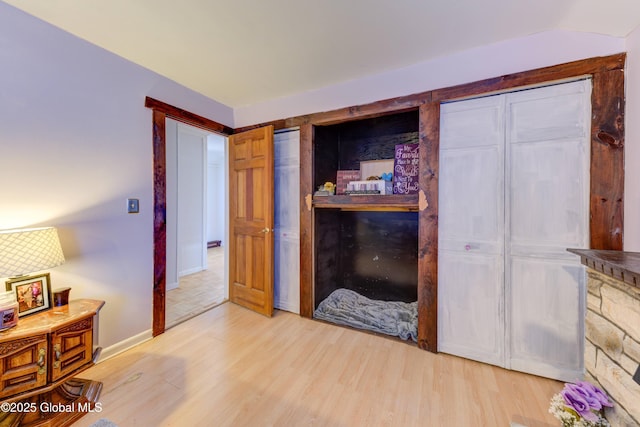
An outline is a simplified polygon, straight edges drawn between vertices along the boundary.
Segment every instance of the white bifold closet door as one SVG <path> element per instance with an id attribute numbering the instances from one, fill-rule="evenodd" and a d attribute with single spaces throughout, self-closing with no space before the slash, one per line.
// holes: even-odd
<path id="1" fill-rule="evenodd" d="M 575 380 L 582 377 L 584 344 L 585 276 L 578 257 L 565 251 L 570 247 L 588 248 L 591 81 L 584 80 L 445 104 L 441 108 L 439 195 L 439 286 L 438 297 L 439 351 L 542 376 L 564 380 Z"/>
<path id="2" fill-rule="evenodd" d="M 274 169 L 275 188 L 274 237 L 275 255 L 274 278 L 274 307 L 283 310 L 299 314 L 300 310 L 300 235 L 299 231 L 300 227 L 299 217 L 300 207 L 300 132 L 296 129 L 276 132 L 274 136 Z"/>

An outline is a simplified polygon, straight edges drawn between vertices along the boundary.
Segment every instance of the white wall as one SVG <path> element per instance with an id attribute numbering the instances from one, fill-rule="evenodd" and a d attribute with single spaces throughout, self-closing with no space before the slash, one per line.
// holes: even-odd
<path id="1" fill-rule="evenodd" d="M 625 161 L 625 183 L 624 236 L 624 250 L 636 252 L 640 251 L 640 119 L 640 27 L 628 36 L 627 41 L 626 98 Z"/>
<path id="2" fill-rule="evenodd" d="M 226 186 L 225 163 L 225 150 L 226 138 L 220 135 L 210 134 L 207 139 L 208 145 L 208 170 L 207 177 L 208 181 L 207 188 L 207 241 L 220 240 L 225 245 L 224 239 L 225 231 L 225 190 Z"/>
<path id="3" fill-rule="evenodd" d="M 202 240 L 202 229 L 206 227 L 206 233 L 209 233 L 211 214 L 211 199 L 209 195 L 215 182 L 211 180 L 223 172 L 216 170 L 216 176 L 210 176 L 211 162 L 215 162 L 221 169 L 224 162 L 224 137 L 208 133 L 200 129 L 171 119 L 166 119 L 166 252 L 167 256 L 166 273 L 167 290 L 176 289 L 179 284 L 179 277 L 206 269 L 206 241 L 212 240 L 208 235 Z M 204 150 L 211 146 L 211 141 L 220 142 L 219 153 L 208 148 L 206 178 L 207 206 L 201 206 L 203 200 L 201 176 L 204 171 Z M 221 216 L 219 227 L 222 234 L 224 225 L 224 216 Z M 224 203 L 224 186 L 218 190 Z M 223 205 L 219 209 L 220 215 L 224 215 Z M 194 146 L 202 144 L 199 150 Z M 221 234 L 218 239 L 222 240 Z"/>
<path id="4" fill-rule="evenodd" d="M 501 42 L 423 62 L 407 67 L 295 95 L 235 109 L 234 114 L 235 128 L 257 123 L 367 103 L 475 81 L 591 57 L 602 56 L 623 52 L 625 48 L 625 39 L 593 34 L 555 30 Z"/>
<path id="5" fill-rule="evenodd" d="M 93 298 L 107 301 L 100 315 L 99 339 L 102 347 L 108 347 L 137 336 L 148 336 L 151 327 L 153 272 L 153 195 L 151 110 L 144 107 L 145 96 L 150 96 L 232 126 L 232 110 L 227 107 L 51 26 L 0 1 L 0 160 L 0 229 L 41 225 L 58 226 L 67 263 L 50 271 L 53 287 L 72 286 L 71 298 Z M 140 198 L 140 214 L 126 214 L 127 197 Z"/>
<path id="6" fill-rule="evenodd" d="M 177 161 L 178 167 L 176 179 L 177 183 L 177 268 L 179 277 L 198 272 L 206 269 L 206 206 L 205 202 L 206 188 L 206 168 L 207 132 L 189 125 L 178 123 L 178 139 Z"/>
<path id="7" fill-rule="evenodd" d="M 166 179 L 166 264 L 165 270 L 166 286 L 167 291 L 177 288 L 179 284 L 177 258 L 178 260 L 178 224 L 177 220 L 178 216 L 178 182 L 177 178 L 178 174 L 178 153 L 177 130 L 178 122 L 172 119 L 165 119 L 165 135 L 166 169 L 165 173 Z"/>

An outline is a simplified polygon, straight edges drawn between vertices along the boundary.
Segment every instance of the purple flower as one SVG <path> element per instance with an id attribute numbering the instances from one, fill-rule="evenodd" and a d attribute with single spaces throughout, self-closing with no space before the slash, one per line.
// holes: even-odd
<path id="1" fill-rule="evenodd" d="M 584 397 L 583 393 L 581 393 L 575 390 L 575 384 L 567 384 L 561 393 L 564 400 L 568 407 L 572 409 L 580 416 L 586 420 L 594 422 L 597 422 L 598 418 L 595 414 L 591 412 L 590 406 L 588 402 Z"/>
<path id="2" fill-rule="evenodd" d="M 606 406 L 611 407 L 613 406 L 604 392 L 599 388 L 590 383 L 585 381 L 581 381 L 576 384 L 583 389 L 593 398 L 597 399 L 600 404 L 600 408 L 596 408 L 592 406 L 592 409 L 600 410 L 602 406 Z"/>
<path id="3" fill-rule="evenodd" d="M 591 409 L 598 411 L 602 408 L 602 403 L 594 393 L 592 389 L 585 387 L 579 383 L 575 384 L 571 384 L 567 383 L 569 384 L 565 384 L 565 388 L 569 389 L 573 392 L 579 394 L 587 403 Z"/>

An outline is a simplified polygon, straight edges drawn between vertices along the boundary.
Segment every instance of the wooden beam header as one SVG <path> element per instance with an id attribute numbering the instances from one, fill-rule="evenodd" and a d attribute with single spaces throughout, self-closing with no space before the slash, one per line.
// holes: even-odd
<path id="1" fill-rule="evenodd" d="M 209 131 L 226 135 L 230 135 L 234 132 L 232 128 L 198 115 L 155 99 L 150 97 L 145 97 L 145 107 L 164 113 L 168 117 L 172 118 L 184 123 Z"/>

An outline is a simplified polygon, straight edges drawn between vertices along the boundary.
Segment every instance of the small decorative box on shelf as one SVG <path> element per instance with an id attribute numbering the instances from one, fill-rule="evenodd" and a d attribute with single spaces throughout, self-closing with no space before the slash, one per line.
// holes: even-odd
<path id="1" fill-rule="evenodd" d="M 345 195 L 351 196 L 372 195 L 377 195 L 381 194 L 379 190 L 346 190 Z"/>
<path id="2" fill-rule="evenodd" d="M 390 181 L 380 180 L 368 180 L 364 181 L 354 181 L 350 182 L 347 186 L 347 190 L 346 194 L 375 194 L 388 195 L 393 194 L 393 186 Z M 363 192 L 371 192 L 373 193 L 355 193 L 358 192 Z"/>

